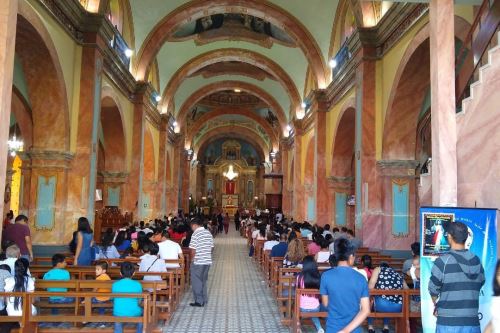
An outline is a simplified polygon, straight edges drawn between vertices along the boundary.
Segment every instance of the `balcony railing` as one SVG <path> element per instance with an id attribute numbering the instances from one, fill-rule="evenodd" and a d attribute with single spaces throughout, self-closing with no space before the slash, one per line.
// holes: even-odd
<path id="1" fill-rule="evenodd" d="M 119 58 L 126 67 L 129 68 L 130 60 L 130 55 L 127 55 L 127 52 L 130 52 L 129 48 L 127 44 L 119 32 L 115 27 L 115 32 L 113 37 L 111 41 L 110 42 L 111 47 L 115 50 Z"/>
<path id="2" fill-rule="evenodd" d="M 334 66 L 332 66 L 332 72 L 333 76 L 340 72 L 344 65 L 347 64 L 350 59 L 351 59 L 352 55 L 349 48 L 349 42 L 348 44 L 349 39 L 346 39 L 335 56 L 332 60 L 334 62 Z"/>

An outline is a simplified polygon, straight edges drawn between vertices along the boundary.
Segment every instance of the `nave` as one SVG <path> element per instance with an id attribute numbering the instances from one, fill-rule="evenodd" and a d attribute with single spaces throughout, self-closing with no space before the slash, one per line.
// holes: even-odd
<path id="1" fill-rule="evenodd" d="M 271 291 L 266 285 L 261 274 L 252 258 L 248 256 L 248 249 L 246 245 L 246 239 L 241 237 L 235 232 L 233 226 L 228 235 L 218 235 L 215 239 L 214 261 L 209 273 L 209 289 L 208 293 L 209 301 L 208 305 L 203 308 L 195 308 L 188 306 L 192 299 L 192 292 L 186 292 L 172 318 L 164 328 L 164 332 L 175 333 L 189 333 L 208 332 L 219 333 L 226 332 L 230 333 L 235 332 L 265 332 L 282 333 L 289 332 L 288 328 L 281 325 L 276 302 L 272 297 Z"/>

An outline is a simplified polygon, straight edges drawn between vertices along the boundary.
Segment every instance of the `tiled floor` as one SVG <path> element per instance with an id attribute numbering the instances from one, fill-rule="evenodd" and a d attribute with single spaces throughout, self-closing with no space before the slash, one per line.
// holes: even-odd
<path id="1" fill-rule="evenodd" d="M 281 325 L 276 303 L 273 299 L 270 291 L 263 280 L 262 274 L 258 272 L 252 259 L 248 257 L 248 250 L 246 246 L 246 240 L 240 237 L 233 229 L 229 234 L 216 237 L 215 242 L 216 246 L 215 251 L 214 262 L 209 273 L 209 304 L 203 308 L 193 308 L 188 305 L 192 300 L 192 295 L 190 291 L 186 293 L 168 325 L 164 328 L 164 332 L 175 333 L 199 333 L 204 332 L 223 333 L 227 332 L 284 333 L 289 332 L 288 328 Z"/>

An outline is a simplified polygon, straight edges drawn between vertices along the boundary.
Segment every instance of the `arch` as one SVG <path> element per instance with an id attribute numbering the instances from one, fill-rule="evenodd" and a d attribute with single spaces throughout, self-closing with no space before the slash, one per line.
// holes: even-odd
<path id="1" fill-rule="evenodd" d="M 261 161 L 265 161 L 267 156 L 266 151 L 262 148 L 261 144 L 256 138 L 251 136 L 246 133 L 239 133 L 236 135 L 227 135 L 227 133 L 215 133 L 205 139 L 199 146 L 196 152 L 198 156 L 207 149 L 210 144 L 222 138 L 231 139 L 235 138 L 236 139 L 240 139 L 245 141 L 252 145 L 258 154 Z"/>
<path id="2" fill-rule="evenodd" d="M 349 1 L 340 1 L 336 11 L 335 18 L 333 22 L 332 30 L 330 39 L 329 56 L 329 60 L 334 56 L 334 52 L 339 49 L 342 44 L 345 40 L 345 38 L 348 38 L 352 32 L 348 33 L 346 31 L 348 24 L 345 20 L 349 18 L 355 20 L 351 5 Z"/>
<path id="3" fill-rule="evenodd" d="M 250 142 L 255 144 L 254 148 L 260 148 L 263 153 L 263 161 L 268 161 L 268 156 L 267 152 L 268 152 L 273 148 L 268 146 L 266 142 L 254 131 L 246 127 L 240 126 L 236 124 L 227 125 L 214 128 L 207 131 L 199 141 L 193 148 L 196 154 L 199 152 L 201 147 L 204 147 L 205 142 L 210 139 L 215 137 L 219 138 L 224 137 L 229 137 L 242 138 Z"/>
<path id="4" fill-rule="evenodd" d="M 382 157 L 385 159 L 415 159 L 416 142 L 417 138 L 416 135 L 419 116 L 424 98 L 430 84 L 430 77 L 429 24 L 426 24 L 415 36 L 407 48 L 403 56 L 395 76 L 387 106 L 387 111 L 385 115 L 383 135 Z M 467 33 L 469 25 L 463 18 L 455 16 L 456 38 L 463 40 Z"/>
<path id="5" fill-rule="evenodd" d="M 343 131 L 341 127 L 345 125 L 350 125 L 343 122 L 345 113 L 350 111 L 352 108 L 354 111 L 354 118 L 351 120 L 355 121 L 355 117 L 356 101 L 354 96 L 346 100 L 343 105 L 336 120 L 335 127 L 334 125 L 335 130 L 332 145 L 332 157 L 331 174 L 335 176 L 334 168 L 335 150 L 337 143 L 336 144 L 337 139 L 342 140 L 338 133 L 341 131 Z M 353 149 L 354 147 L 354 140 L 353 142 Z M 345 133 L 349 133 L 347 130 Z"/>
<path id="6" fill-rule="evenodd" d="M 33 124 L 30 106 L 29 105 L 17 88 L 13 87 L 12 99 L 11 104 L 11 112 L 15 119 L 17 125 L 20 131 L 20 136 L 18 132 L 18 136 L 22 139 L 24 143 L 24 149 L 31 147 L 33 143 Z"/>
<path id="7" fill-rule="evenodd" d="M 104 168 L 103 170 L 110 172 L 124 171 L 125 169 L 127 157 L 126 140 L 122 117 L 119 107 L 114 99 L 106 95 L 101 101 L 101 109 L 100 120 L 103 133 L 103 146 L 105 159 Z"/>
<path id="8" fill-rule="evenodd" d="M 193 0 L 186 4 L 177 8 L 159 21 L 146 38 L 139 52 L 137 68 L 136 74 L 139 79 L 144 79 L 151 63 L 158 53 L 172 31 L 177 27 L 185 23 L 201 18 L 209 13 L 212 14 L 219 14 L 228 12 L 235 13 L 243 13 L 255 16 L 269 21 L 289 33 L 294 38 L 306 57 L 315 75 L 320 88 L 325 88 L 327 84 L 327 71 L 321 51 L 317 43 L 311 34 L 299 20 L 281 8 L 267 1 L 265 2 L 254 0 L 215 0 L 208 2 Z"/>
<path id="9" fill-rule="evenodd" d="M 267 121 L 253 111 L 246 109 L 219 108 L 218 109 L 208 112 L 203 115 L 194 123 L 192 128 L 190 129 L 186 138 L 186 146 L 190 146 L 194 135 L 199 132 L 203 125 L 210 120 L 221 116 L 229 114 L 234 115 L 239 115 L 244 117 L 255 121 L 262 126 L 268 135 L 271 139 L 272 144 L 273 148 L 278 149 L 279 142 L 272 128 Z"/>
<path id="10" fill-rule="evenodd" d="M 178 121 L 181 126 L 185 124 L 185 120 L 189 112 L 193 106 L 205 97 L 209 95 L 220 91 L 229 90 L 237 88 L 247 93 L 254 95 L 262 100 L 269 105 L 269 106 L 276 114 L 281 127 L 284 130 L 287 124 L 287 118 L 284 111 L 276 100 L 272 96 L 262 89 L 252 84 L 239 81 L 231 81 L 227 81 L 217 82 L 207 85 L 193 93 L 182 105 L 177 115 Z"/>
<path id="11" fill-rule="evenodd" d="M 291 102 L 292 111 L 296 110 L 301 103 L 301 99 L 296 86 L 289 76 L 278 64 L 266 57 L 258 53 L 244 49 L 230 48 L 226 49 L 220 49 L 204 53 L 192 59 L 176 71 L 162 93 L 162 97 L 165 102 L 161 104 L 168 106 L 181 84 L 188 76 L 205 67 L 212 64 L 229 61 L 237 61 L 254 65 L 270 74 L 278 80 L 290 98 Z"/>
<path id="12" fill-rule="evenodd" d="M 69 109 L 65 81 L 55 46 L 46 27 L 36 12 L 27 3 L 19 2 L 16 36 L 16 53 L 24 70 L 30 98 L 33 123 L 33 148 L 68 151 L 70 138 L 69 131 Z"/>
<path id="13" fill-rule="evenodd" d="M 355 139 L 355 108 L 349 106 L 341 113 L 334 139 L 332 153 L 332 160 L 331 175 L 337 177 L 348 177 L 353 175 L 353 163 Z"/>

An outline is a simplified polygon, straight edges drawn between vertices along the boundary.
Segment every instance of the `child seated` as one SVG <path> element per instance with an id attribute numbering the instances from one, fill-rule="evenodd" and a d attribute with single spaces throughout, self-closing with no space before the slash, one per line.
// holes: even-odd
<path id="1" fill-rule="evenodd" d="M 66 265 L 65 256 L 62 254 L 55 254 L 52 258 L 52 269 L 45 273 L 42 280 L 62 281 L 66 281 L 70 280 L 70 276 L 69 272 L 65 269 Z M 74 298 L 70 297 L 56 296 L 50 296 L 49 299 L 49 303 L 60 304 L 65 304 L 74 302 Z M 67 292 L 67 288 L 47 288 L 47 292 Z M 58 314 L 58 308 L 52 308 L 52 314 Z"/>
<path id="2" fill-rule="evenodd" d="M 135 268 L 133 264 L 129 262 L 123 262 L 121 265 L 120 271 L 122 279 L 114 283 L 112 287 L 112 294 L 129 293 L 134 293 L 141 294 L 143 290 L 140 282 L 131 279 L 135 272 Z M 119 317 L 137 317 L 142 316 L 142 309 L 139 305 L 139 298 L 124 298 L 114 297 L 113 315 Z M 117 323 L 114 324 L 114 333 L 123 333 L 123 323 Z M 137 323 L 136 333 L 142 333 L 143 327 L 143 323 Z"/>
<path id="3" fill-rule="evenodd" d="M 110 281 L 111 279 L 107 273 L 108 266 L 107 262 L 103 261 L 102 262 L 98 262 L 95 267 L 96 279 L 96 281 Z M 91 301 L 95 304 L 104 303 L 110 301 L 110 297 L 96 297 Z M 112 290 L 108 288 L 97 288 L 96 292 L 108 293 Z M 104 315 L 105 311 L 105 308 L 99 306 L 98 311 L 99 315 Z"/>
<path id="4" fill-rule="evenodd" d="M 139 267 L 139 272 L 167 272 L 166 264 L 164 260 L 158 257 L 159 248 L 158 244 L 152 242 L 148 242 L 143 247 L 144 255 L 140 257 L 141 261 Z M 161 276 L 149 275 L 144 277 L 144 280 L 149 281 L 160 281 L 162 280 Z"/>

